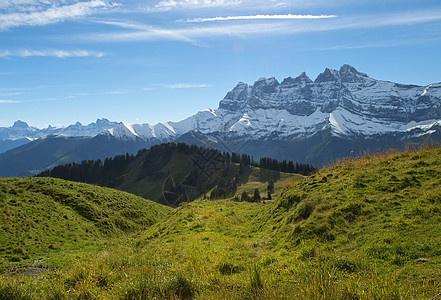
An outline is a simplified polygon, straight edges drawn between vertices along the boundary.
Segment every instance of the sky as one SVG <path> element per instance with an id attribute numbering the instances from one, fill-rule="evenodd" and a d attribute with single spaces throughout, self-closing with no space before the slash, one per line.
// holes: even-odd
<path id="1" fill-rule="evenodd" d="M 79 122 L 88 124 L 100 118 L 131 123 L 157 123 L 163 121 L 179 121 L 207 108 L 217 109 L 220 100 L 240 82 L 252 84 L 261 77 L 275 77 L 280 82 L 287 77 L 295 77 L 304 71 L 313 81 L 325 68 L 339 69 L 342 64 L 349 64 L 373 78 L 409 84 L 426 85 L 441 81 L 441 2 L 437 0 L 229 0 L 81 0 L 0 0 L 0 127 L 9 127 L 18 119 L 36 127 L 65 126 Z"/>

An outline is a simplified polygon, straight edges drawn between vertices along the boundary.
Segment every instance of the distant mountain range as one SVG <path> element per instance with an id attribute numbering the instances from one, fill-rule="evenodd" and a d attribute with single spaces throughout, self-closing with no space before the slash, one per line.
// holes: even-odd
<path id="1" fill-rule="evenodd" d="M 87 136 L 93 137 L 102 132 L 118 125 L 118 122 L 112 122 L 106 119 L 97 119 L 97 121 L 88 125 L 83 125 L 79 122 L 73 125 L 59 128 L 50 126 L 44 129 L 40 129 L 30 126 L 25 122 L 18 120 L 10 127 L 0 127 L 0 153 L 5 152 L 16 147 L 23 145 L 37 139 L 51 135 L 61 135 L 73 137 L 82 136 L 82 137 Z"/>
<path id="2" fill-rule="evenodd" d="M 376 80 L 348 65 L 344 65 L 338 70 L 325 69 L 313 82 L 304 72 L 295 78 L 286 78 L 280 83 L 274 78 L 261 78 L 251 85 L 241 82 L 221 100 L 218 109 L 206 109 L 180 122 L 163 122 L 155 125 L 147 124 L 137 124 L 133 125 L 123 122 L 117 124 L 106 120 L 99 120 L 95 123 L 81 127 L 77 124 L 61 129 L 50 127 L 34 135 L 30 134 L 38 131 L 19 121 L 10 128 L 0 128 L 0 141 L 9 141 L 9 148 L 14 141 L 26 142 L 45 134 L 52 133 L 74 136 L 86 135 L 90 137 L 80 148 L 70 149 L 70 153 L 57 156 L 64 162 L 74 159 L 84 159 L 101 158 L 111 152 L 115 154 L 127 152 L 132 153 L 134 148 L 175 141 L 207 146 L 224 151 L 246 153 L 258 158 L 264 156 L 321 165 L 341 157 L 356 155 L 367 150 L 375 151 L 392 147 L 401 148 L 430 140 L 441 141 L 441 83 L 436 83 L 425 86 L 407 85 L 386 81 Z M 0 171 L 6 153 L 0 155 Z M 17 134 L 3 134 L 15 128 Z M 50 165 L 42 165 L 40 170 L 54 165 L 55 161 Z M 119 149 L 113 148 L 114 143 Z"/>

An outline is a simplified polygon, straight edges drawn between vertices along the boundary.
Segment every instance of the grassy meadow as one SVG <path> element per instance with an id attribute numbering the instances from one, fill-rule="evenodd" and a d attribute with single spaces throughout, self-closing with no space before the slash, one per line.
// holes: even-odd
<path id="1" fill-rule="evenodd" d="M 235 198 L 211 201 L 200 199 L 172 209 L 123 192 L 60 180 L 40 178 L 0 179 L 1 249 L 0 299 L 431 299 L 441 292 L 441 148 L 428 148 L 422 150 L 365 156 L 336 163 L 308 177 L 298 176 L 278 179 L 275 184 L 275 200 L 256 203 L 232 201 Z M 267 184 L 259 180 L 260 173 L 250 172 L 249 181 L 238 186 L 236 196 L 245 191 L 250 193 L 257 187 L 263 196 Z"/>

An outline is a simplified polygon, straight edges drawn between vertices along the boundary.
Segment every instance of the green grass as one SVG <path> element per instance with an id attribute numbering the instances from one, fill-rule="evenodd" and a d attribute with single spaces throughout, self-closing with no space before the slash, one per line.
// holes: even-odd
<path id="1" fill-rule="evenodd" d="M 168 212 L 169 208 L 127 193 L 91 185 L 75 183 L 51 178 L 9 178 L 0 180 L 0 222 L 1 226 L 0 241 L 0 257 L 2 269 L 11 262 L 18 262 L 25 260 L 39 259 L 49 253 L 73 248 L 82 249 L 88 245 L 98 243 L 103 239 L 138 231 L 147 227 L 156 222 Z"/>
<path id="2" fill-rule="evenodd" d="M 200 200 L 182 205 L 176 209 L 152 213 L 152 222 L 137 222 L 133 232 L 116 229 L 110 233 L 104 232 L 94 221 L 92 227 L 96 229 L 90 243 L 74 252 L 63 246 L 52 252 L 50 260 L 64 262 L 50 265 L 44 260 L 38 265 L 48 270 L 34 277 L 12 277 L 8 268 L 0 278 L 0 299 L 429 299 L 441 292 L 441 241 L 440 237 L 441 181 L 441 149 L 427 149 L 419 151 L 366 156 L 358 160 L 349 160 L 321 170 L 312 176 L 298 180 L 282 179 L 276 183 L 278 189 L 285 185 L 278 198 L 271 203 L 251 203 L 228 200 L 206 201 Z M 259 185 L 258 174 L 251 170 L 247 183 L 237 189 L 250 190 L 267 187 Z M 29 191 L 28 183 L 19 184 L 21 178 L 18 182 L 12 185 L 20 197 Z M 29 259 L 14 264 L 16 268 L 45 255 L 29 253 Z M 59 188 L 70 190 L 69 182 L 57 181 Z M 12 198 L 9 190 L 3 193 L 7 199 Z M 159 207 L 152 206 L 146 212 Z"/>

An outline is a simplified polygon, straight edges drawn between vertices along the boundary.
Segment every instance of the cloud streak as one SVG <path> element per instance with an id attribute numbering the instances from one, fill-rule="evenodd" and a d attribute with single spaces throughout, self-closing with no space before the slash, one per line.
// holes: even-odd
<path id="1" fill-rule="evenodd" d="M 74 50 L 61 50 L 57 49 L 53 50 L 42 50 L 24 49 L 19 50 L 12 50 L 14 51 L 6 50 L 0 51 L 0 58 L 21 57 L 50 57 L 63 58 L 86 57 L 94 57 L 101 58 L 105 56 L 104 52 L 91 51 L 78 49 Z"/>
<path id="2" fill-rule="evenodd" d="M 189 19 L 185 22 L 192 23 L 210 22 L 219 21 L 243 20 L 278 20 L 311 19 L 325 19 L 338 17 L 335 15 L 300 15 L 287 14 L 283 15 L 261 15 L 239 16 L 218 17 L 208 18 L 199 18 Z"/>
<path id="3" fill-rule="evenodd" d="M 277 35 L 284 35 L 315 32 L 321 32 L 342 30 L 371 29 L 394 26 L 404 26 L 437 21 L 441 20 L 441 11 L 434 10 L 426 11 L 428 10 L 405 13 L 384 14 L 372 15 L 350 16 L 340 16 L 337 18 L 333 15 L 313 16 L 314 18 L 307 17 L 299 18 L 294 17 L 283 19 L 274 18 L 274 21 L 270 22 L 267 19 L 252 18 L 256 16 L 249 16 L 250 19 L 243 19 L 239 17 L 243 21 L 239 23 L 221 22 L 217 23 L 212 21 L 221 20 L 217 18 L 193 19 L 197 22 L 190 22 L 191 26 L 186 23 L 174 23 L 182 25 L 173 27 L 158 27 L 141 24 L 135 24 L 127 22 L 109 22 L 107 23 L 128 30 L 122 31 L 77 36 L 77 38 L 93 41 L 116 42 L 125 42 L 167 40 L 183 41 L 192 43 L 201 46 L 200 39 L 208 38 L 227 37 L 231 36 L 243 38 L 254 36 Z"/>
<path id="4" fill-rule="evenodd" d="M 22 103 L 22 101 L 10 100 L 4 99 L 0 99 L 0 104 L 13 104 Z"/>
<path id="5" fill-rule="evenodd" d="M 203 88 L 210 87 L 210 85 L 204 84 L 194 84 L 182 83 L 178 83 L 176 84 L 167 84 L 161 85 L 165 88 L 172 89 L 188 89 L 199 88 Z"/>
<path id="6" fill-rule="evenodd" d="M 17 12 L 0 15 L 0 30 L 6 30 L 17 27 L 24 26 L 42 26 L 60 22 L 70 19 L 75 19 L 90 15 L 98 9 L 107 8 L 115 6 L 117 4 L 109 4 L 102 0 L 93 0 L 85 2 L 78 2 L 74 4 L 59 6 L 52 6 L 44 10 L 38 10 L 36 6 L 29 12 Z"/>
<path id="7" fill-rule="evenodd" d="M 243 2 L 240 0 L 162 0 L 152 8 L 148 8 L 148 10 L 157 11 L 167 11 L 175 9 L 192 9 L 199 8 L 216 7 L 220 7 L 233 6 L 241 4 Z"/>

